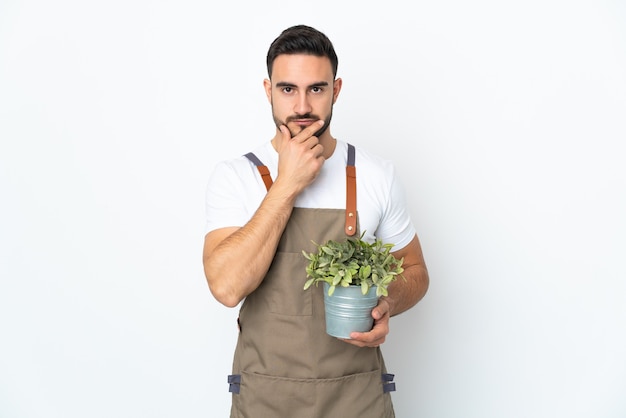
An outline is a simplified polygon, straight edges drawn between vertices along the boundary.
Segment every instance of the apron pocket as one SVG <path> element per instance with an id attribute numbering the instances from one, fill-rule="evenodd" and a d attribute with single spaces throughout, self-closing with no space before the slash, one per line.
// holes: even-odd
<path id="1" fill-rule="evenodd" d="M 240 392 L 233 395 L 233 417 L 242 418 L 281 418 L 286 417 L 309 418 L 335 417 L 348 418 L 393 418 L 394 414 L 389 393 L 383 393 L 381 370 L 328 379 L 305 379 L 287 378 L 242 372 L 241 377 Z"/>

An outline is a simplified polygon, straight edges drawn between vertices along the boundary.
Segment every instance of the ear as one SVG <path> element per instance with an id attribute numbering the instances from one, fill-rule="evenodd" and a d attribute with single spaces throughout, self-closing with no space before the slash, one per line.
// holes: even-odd
<path id="1" fill-rule="evenodd" d="M 333 85 L 333 104 L 335 104 L 338 98 L 342 85 L 342 79 L 340 78 L 338 78 L 334 80 Z"/>
<path id="2" fill-rule="evenodd" d="M 272 88 L 271 81 L 268 79 L 264 79 L 263 84 L 268 101 L 271 103 L 271 86 Z"/>

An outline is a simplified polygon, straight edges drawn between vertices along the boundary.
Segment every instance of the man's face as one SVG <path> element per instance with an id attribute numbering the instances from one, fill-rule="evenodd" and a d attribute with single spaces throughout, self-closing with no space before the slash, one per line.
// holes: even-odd
<path id="1" fill-rule="evenodd" d="M 286 125 L 291 133 L 292 137 L 317 120 L 324 119 L 326 124 L 315 135 L 319 137 L 324 133 L 329 126 L 332 116 L 332 109 L 340 90 L 341 80 L 334 80 L 330 60 L 326 57 L 320 57 L 309 55 L 298 54 L 296 55 L 280 55 L 274 60 L 271 81 L 265 80 L 266 93 L 272 106 L 273 118 L 277 128 L 281 125 Z"/>

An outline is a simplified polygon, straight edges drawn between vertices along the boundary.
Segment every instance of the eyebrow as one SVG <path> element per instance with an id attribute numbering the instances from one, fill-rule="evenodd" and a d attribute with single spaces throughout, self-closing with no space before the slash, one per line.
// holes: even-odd
<path id="1" fill-rule="evenodd" d="M 287 82 L 278 82 L 277 84 L 276 82 L 276 87 L 286 87 L 297 88 L 297 85 L 293 83 Z M 329 83 L 325 81 L 319 81 L 321 82 L 316 82 L 308 86 L 307 87 L 307 88 L 320 87 L 325 87 L 329 85 Z"/>

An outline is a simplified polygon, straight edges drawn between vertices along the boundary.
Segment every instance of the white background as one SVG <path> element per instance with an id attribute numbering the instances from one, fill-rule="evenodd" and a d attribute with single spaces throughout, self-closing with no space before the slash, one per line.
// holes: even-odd
<path id="1" fill-rule="evenodd" d="M 431 275 L 431 291 L 416 308 L 395 318 L 384 351 L 399 388 L 393 395 L 398 417 L 453 418 L 626 417 L 626 175 L 623 146 L 626 135 L 626 7 L 624 1 L 436 1 L 336 2 L 235 2 L 119 0 L 105 1 L 4 0 L 0 5 L 0 410 L 1 418 L 227 417 L 230 401 L 226 383 L 236 336 L 235 313 L 212 300 L 201 269 L 205 184 L 215 162 L 244 153 L 274 134 L 270 110 L 262 89 L 267 47 L 283 28 L 303 22 L 327 32 L 338 51 L 344 88 L 334 111 L 333 134 L 394 160 L 403 179 Z"/>

